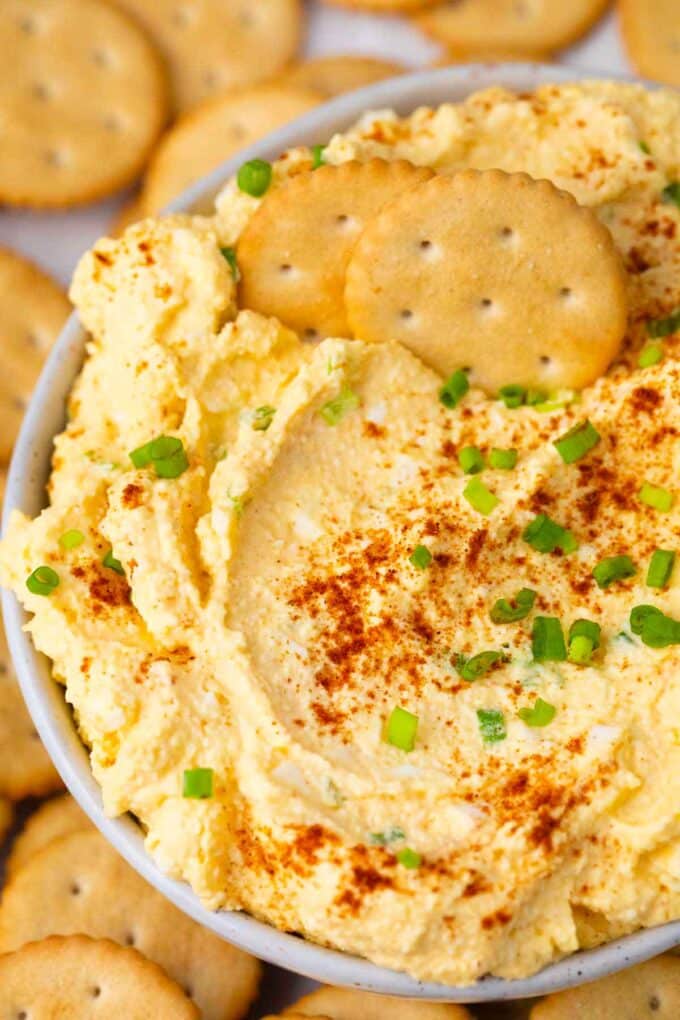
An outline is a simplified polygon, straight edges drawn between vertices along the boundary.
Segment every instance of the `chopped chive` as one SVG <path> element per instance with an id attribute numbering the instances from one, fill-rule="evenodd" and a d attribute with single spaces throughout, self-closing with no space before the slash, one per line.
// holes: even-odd
<path id="1" fill-rule="evenodd" d="M 585 636 L 592 642 L 593 649 L 599 648 L 601 637 L 601 627 L 597 622 L 586 619 L 577 619 L 571 626 L 569 632 L 569 638 L 570 642 L 576 637 Z"/>
<path id="2" fill-rule="evenodd" d="M 647 335 L 653 339 L 659 339 L 673 334 L 680 330 L 680 308 L 678 308 L 668 317 L 647 321 Z"/>
<path id="3" fill-rule="evenodd" d="M 450 409 L 455 408 L 460 401 L 469 389 L 469 381 L 466 372 L 462 370 L 456 370 L 448 379 L 439 390 L 439 398 L 441 403 L 446 407 Z"/>
<path id="4" fill-rule="evenodd" d="M 60 582 L 59 575 L 50 567 L 46 565 L 41 565 L 34 570 L 27 578 L 25 583 L 29 591 L 33 594 L 44 596 L 49 596 L 56 588 Z"/>
<path id="5" fill-rule="evenodd" d="M 235 282 L 239 282 L 241 275 L 237 260 L 236 250 L 232 247 L 221 247 L 220 252 L 229 265 Z"/>
<path id="6" fill-rule="evenodd" d="M 213 793 L 213 769 L 209 768 L 194 768 L 185 770 L 183 774 L 183 787 L 182 794 L 184 798 L 199 799 L 204 799 L 212 797 Z"/>
<path id="7" fill-rule="evenodd" d="M 419 717 L 396 705 L 388 718 L 386 739 L 388 743 L 406 752 L 414 750 Z"/>
<path id="8" fill-rule="evenodd" d="M 463 496 L 474 509 L 485 516 L 491 513 L 500 502 L 499 498 L 487 488 L 479 478 L 473 477 L 468 483 L 463 491 Z"/>
<path id="9" fill-rule="evenodd" d="M 655 588 L 664 588 L 669 582 L 674 566 L 676 555 L 674 551 L 668 550 L 656 549 L 653 553 L 650 562 L 646 578 L 646 582 L 647 586 Z"/>
<path id="10" fill-rule="evenodd" d="M 527 393 L 525 388 L 518 385 L 509 384 L 502 387 L 499 391 L 499 396 L 506 408 L 513 409 L 523 405 L 526 399 Z"/>
<path id="11" fill-rule="evenodd" d="M 405 839 L 405 833 L 401 828 L 394 826 L 382 832 L 369 833 L 369 842 L 371 845 L 386 846 L 392 843 Z"/>
<path id="12" fill-rule="evenodd" d="M 520 708 L 517 714 L 522 721 L 527 725 L 531 727 L 543 727 L 549 724 L 553 720 L 556 713 L 555 707 L 538 696 L 533 706 Z"/>
<path id="13" fill-rule="evenodd" d="M 546 391 L 539 389 L 528 389 L 526 396 L 526 401 L 527 405 L 532 406 L 540 405 L 546 402 L 548 398 L 548 395 Z"/>
<path id="14" fill-rule="evenodd" d="M 651 616 L 658 615 L 663 615 L 661 610 L 655 606 L 647 604 L 640 604 L 631 610 L 629 618 L 630 626 L 633 633 L 637 635 L 641 634 L 646 619 Z"/>
<path id="15" fill-rule="evenodd" d="M 494 709 L 478 709 L 476 713 L 480 732 L 483 742 L 488 744 L 498 742 L 503 740 L 507 737 L 507 733 L 504 715 L 501 711 Z"/>
<path id="16" fill-rule="evenodd" d="M 456 655 L 454 664 L 457 672 L 461 678 L 469 682 L 473 682 L 483 676 L 497 663 L 507 661 L 507 655 L 499 651 L 492 650 L 479 653 L 467 659 L 462 655 Z"/>
<path id="17" fill-rule="evenodd" d="M 76 529 L 69 529 L 60 536 L 59 541 L 59 545 L 65 550 L 69 550 L 80 546 L 85 540 L 85 535 L 80 531 Z"/>
<path id="18" fill-rule="evenodd" d="M 321 144 L 316 144 L 311 146 L 312 164 L 312 169 L 314 170 L 325 164 L 323 153 L 324 153 L 325 146 Z"/>
<path id="19" fill-rule="evenodd" d="M 537 662 L 552 661 L 564 661 L 568 658 L 560 619 L 555 617 L 537 616 L 534 620 L 531 634 L 533 659 Z"/>
<path id="20" fill-rule="evenodd" d="M 330 426 L 337 426 L 347 414 L 359 407 L 360 403 L 360 399 L 358 395 L 348 387 L 346 385 L 337 396 L 327 402 L 321 407 L 319 412 L 326 423 Z"/>
<path id="21" fill-rule="evenodd" d="M 680 622 L 667 616 L 655 606 L 645 605 L 636 606 L 631 612 L 630 617 L 631 630 L 640 636 L 644 644 L 650 647 L 661 648 L 680 643 Z"/>
<path id="22" fill-rule="evenodd" d="M 649 155 L 651 154 L 651 150 L 647 142 L 643 140 L 638 143 L 640 149 L 644 154 Z"/>
<path id="23" fill-rule="evenodd" d="M 638 358 L 638 366 L 641 368 L 647 368 L 659 363 L 663 360 L 664 354 L 664 349 L 662 344 L 658 343 L 648 343 L 641 351 Z"/>
<path id="24" fill-rule="evenodd" d="M 420 854 L 410 848 L 406 847 L 396 853 L 396 858 L 399 864 L 408 869 L 415 869 L 419 868 L 422 862 L 422 858 Z"/>
<path id="25" fill-rule="evenodd" d="M 570 429 L 562 436 L 552 442 L 565 464 L 571 464 L 581 459 L 600 442 L 600 435 L 589 420 L 585 419 Z"/>
<path id="26" fill-rule="evenodd" d="M 130 452 L 129 456 L 134 466 L 141 469 L 153 463 L 157 478 L 177 478 L 187 469 L 189 465 L 185 450 L 181 439 L 169 436 L 161 436 Z"/>
<path id="27" fill-rule="evenodd" d="M 272 174 L 272 167 L 270 163 L 261 159 L 253 159 L 243 164 L 237 174 L 237 185 L 240 190 L 254 197 L 260 197 L 265 194 L 271 184 Z"/>
<path id="28" fill-rule="evenodd" d="M 276 410 L 275 408 L 269 405 L 264 405 L 255 409 L 253 413 L 252 428 L 257 431 L 266 431 L 272 423 Z"/>
<path id="29" fill-rule="evenodd" d="M 424 570 L 431 564 L 433 557 L 429 549 L 423 545 L 417 545 L 414 549 L 409 558 L 411 564 L 420 570 Z"/>
<path id="30" fill-rule="evenodd" d="M 529 588 L 522 588 L 512 600 L 501 598 L 495 602 L 490 612 L 492 622 L 499 624 L 515 622 L 525 618 L 533 608 L 537 593 Z"/>
<path id="31" fill-rule="evenodd" d="M 630 556 L 626 555 L 607 557 L 600 561 L 592 570 L 592 575 L 601 589 L 607 589 L 612 583 L 630 578 L 636 574 L 637 569 Z"/>
<path id="32" fill-rule="evenodd" d="M 491 468 L 503 470 L 512 470 L 516 465 L 518 457 L 518 453 L 516 449 L 506 449 L 492 448 L 489 454 L 489 464 Z"/>
<path id="33" fill-rule="evenodd" d="M 102 559 L 102 565 L 112 570 L 118 574 L 124 576 L 125 572 L 121 561 L 113 556 L 112 550 L 109 550 Z"/>
<path id="34" fill-rule="evenodd" d="M 596 622 L 585 619 L 578 619 L 572 625 L 569 632 L 569 639 L 568 660 L 578 665 L 589 665 L 593 652 L 600 646 L 601 627 Z"/>
<path id="35" fill-rule="evenodd" d="M 482 454 L 478 447 L 474 446 L 466 446 L 461 449 L 458 454 L 458 458 L 461 469 L 467 474 L 475 474 L 481 472 L 484 467 L 484 459 Z"/>
<path id="36" fill-rule="evenodd" d="M 638 497 L 641 502 L 661 512 L 668 512 L 672 507 L 674 500 L 673 494 L 668 490 L 662 487 L 645 482 L 638 493 Z"/>
<path id="37" fill-rule="evenodd" d="M 145 467 L 152 462 L 151 451 L 152 442 L 149 442 L 137 448 L 129 453 L 130 459 L 134 467 L 140 469 Z"/>
<path id="38" fill-rule="evenodd" d="M 674 204 L 680 208 L 680 181 L 672 181 L 662 191 L 662 199 L 666 202 Z"/>
<path id="39" fill-rule="evenodd" d="M 573 553 L 579 546 L 571 531 L 558 524 L 545 514 L 539 514 L 527 525 L 522 534 L 523 540 L 536 550 L 543 553 L 550 553 L 559 548 L 564 554 Z"/>

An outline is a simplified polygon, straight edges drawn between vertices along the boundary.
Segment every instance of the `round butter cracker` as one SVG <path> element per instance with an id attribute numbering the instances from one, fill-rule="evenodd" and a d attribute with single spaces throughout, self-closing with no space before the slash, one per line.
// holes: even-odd
<path id="1" fill-rule="evenodd" d="M 192 921 L 138 875 L 97 831 L 84 830 L 59 838 L 31 857 L 6 886 L 0 909 L 0 952 L 9 952 L 28 942 L 54 934 L 86 934 L 93 938 L 110 938 L 122 945 L 132 946 L 159 965 L 184 989 L 199 1009 L 203 1020 L 240 1020 L 255 997 L 260 973 L 260 963 Z"/>
<path id="2" fill-rule="evenodd" d="M 512 55 L 516 59 L 529 56 L 543 57 L 574 42 L 589 30 L 607 6 L 608 0 L 572 0 L 568 3 L 557 3 L 553 0 L 457 0 L 437 6 L 415 17 L 416 25 L 456 53 L 472 59 L 488 59 L 492 54 Z"/>
<path id="3" fill-rule="evenodd" d="M 275 75 L 294 57 L 299 44 L 302 28 L 301 0 L 269 0 L 257 3 L 238 0 L 116 0 L 117 4 L 137 19 L 163 54 L 169 70 L 175 111 L 182 112 L 222 92 L 251 85 Z"/>
<path id="4" fill-rule="evenodd" d="M 241 277 L 239 300 L 240 306 L 277 318 L 307 339 L 349 336 L 343 300 L 345 273 L 350 254 L 364 226 L 387 202 L 432 176 L 432 170 L 416 167 L 405 161 L 388 162 L 374 158 L 367 163 L 349 162 L 336 166 L 329 165 L 301 173 L 269 191 L 247 225 L 238 242 L 237 254 Z"/>
<path id="5" fill-rule="evenodd" d="M 55 936 L 28 944 L 15 952 L 0 957 L 0 1015 L 16 1020 L 151 1020 L 161 1017 L 174 1020 L 200 1020 L 199 1011 L 179 986 L 167 976 L 161 968 L 133 949 L 122 947 L 109 940 L 94 940 L 82 935 L 66 937 Z"/>
<path id="6" fill-rule="evenodd" d="M 12 251 L 0 248 L 0 346 L 3 352 L 4 368 L 0 382 L 0 463 L 8 461 L 25 409 L 46 355 L 72 309 L 69 301 L 59 286 L 36 266 Z"/>
<path id="7" fill-rule="evenodd" d="M 441 0 L 324 0 L 324 2 L 332 6 L 338 6 L 360 11 L 369 11 L 388 14 L 397 13 L 407 14 L 435 4 Z"/>
<path id="8" fill-rule="evenodd" d="M 74 832 L 91 829 L 91 823 L 72 796 L 65 794 L 45 801 L 29 818 L 13 842 L 6 864 L 6 878 L 11 879 L 26 862 L 55 840 Z"/>
<path id="9" fill-rule="evenodd" d="M 675 0 L 619 0 L 618 6 L 623 39 L 631 61 L 639 73 L 651 79 L 680 87 L 680 4 Z"/>
<path id="10" fill-rule="evenodd" d="M 283 1016 L 326 1017 L 330 1020 L 386 1020 L 386 1016 L 393 1020 L 472 1020 L 471 1015 L 465 1007 L 459 1005 L 411 1000 L 376 994 L 342 987 L 322 986 L 301 999 L 284 1012 Z"/>
<path id="11" fill-rule="evenodd" d="M 330 98 L 388 78 L 404 74 L 407 69 L 402 65 L 371 57 L 356 55 L 339 55 L 314 58 L 294 65 L 276 79 L 284 84 L 313 90 L 325 98 Z"/>
<path id="12" fill-rule="evenodd" d="M 0 6 L 0 122 L 2 126 L 2 159 L 0 163 L 0 202 L 33 207 L 65 207 L 98 199 L 127 185 L 141 172 L 167 116 L 167 83 L 164 67 L 143 31 L 112 4 L 88 0 L 5 0 Z"/>
<path id="13" fill-rule="evenodd" d="M 178 121 L 163 138 L 149 166 L 141 197 L 142 210 L 147 216 L 157 213 L 189 186 L 228 158 L 270 132 L 307 112 L 320 103 L 320 96 L 309 90 L 271 84 L 228 94 L 202 106 Z"/>
<path id="14" fill-rule="evenodd" d="M 551 995 L 534 1006 L 530 1014 L 530 1020 L 575 1020 L 579 1018 L 590 1020 L 676 1020 L 680 1015 L 680 958 L 666 955 L 608 976 L 598 981 Z"/>
<path id="15" fill-rule="evenodd" d="M 354 250 L 348 266 L 345 296 L 349 325 L 355 337 L 368 341 L 398 340 L 444 377 L 461 368 L 470 369 L 470 382 L 494 394 L 506 383 L 549 390 L 584 387 L 604 373 L 618 352 L 626 327 L 626 277 L 610 234 L 593 213 L 547 181 L 536 181 L 526 175 L 489 170 L 438 176 L 391 202 L 367 225 Z"/>

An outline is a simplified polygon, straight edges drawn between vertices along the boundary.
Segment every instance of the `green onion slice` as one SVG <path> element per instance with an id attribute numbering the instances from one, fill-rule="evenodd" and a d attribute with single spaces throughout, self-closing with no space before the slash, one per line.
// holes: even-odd
<path id="1" fill-rule="evenodd" d="M 494 709 L 478 709 L 476 713 L 480 732 L 483 742 L 488 744 L 498 742 L 503 740 L 507 737 L 507 733 L 504 715 L 501 711 Z"/>
<path id="2" fill-rule="evenodd" d="M 637 495 L 641 502 L 661 512 L 668 512 L 672 507 L 674 500 L 674 495 L 668 490 L 660 486 L 655 486 L 645 481 Z"/>
<path id="3" fill-rule="evenodd" d="M 569 632 L 569 637 L 570 643 L 574 638 L 583 636 L 590 640 L 594 649 L 599 648 L 601 637 L 601 627 L 597 622 L 586 619 L 577 619 L 571 626 Z"/>
<path id="4" fill-rule="evenodd" d="M 568 657 L 560 619 L 555 617 L 537 616 L 534 620 L 531 633 L 533 659 L 537 662 L 552 661 L 565 661 Z"/>
<path id="5" fill-rule="evenodd" d="M 396 858 L 399 864 L 408 869 L 415 869 L 419 868 L 422 862 L 422 858 L 420 854 L 410 848 L 406 847 L 396 853 Z"/>
<path id="6" fill-rule="evenodd" d="M 220 252 L 229 265 L 235 282 L 239 282 L 241 277 L 240 270 L 238 265 L 236 252 L 233 247 L 221 247 Z"/>
<path id="7" fill-rule="evenodd" d="M 533 548 L 542 553 L 550 553 L 559 548 L 565 554 L 572 553 L 578 548 L 578 544 L 571 531 L 558 524 L 545 514 L 542 513 L 536 516 L 524 530 L 521 537 Z"/>
<path id="8" fill-rule="evenodd" d="M 601 630 L 600 625 L 593 621 L 585 619 L 578 619 L 571 625 L 569 633 L 569 639 L 568 660 L 578 665 L 586 665 L 590 664 L 593 652 L 600 646 Z"/>
<path id="9" fill-rule="evenodd" d="M 321 144 L 316 144 L 311 146 L 312 162 L 312 169 L 314 170 L 325 164 L 323 153 L 324 153 L 325 146 Z"/>
<path id="10" fill-rule="evenodd" d="M 515 622 L 525 618 L 533 607 L 537 594 L 534 590 L 523 588 L 510 600 L 501 597 L 494 604 L 490 612 L 492 623 L 501 624 Z"/>
<path id="11" fill-rule="evenodd" d="M 549 724 L 553 720 L 556 713 L 555 707 L 545 701 L 538 696 L 532 708 L 524 707 L 517 712 L 520 719 L 527 725 L 531 727 L 543 727 Z"/>
<path id="12" fill-rule="evenodd" d="M 638 144 L 640 149 L 644 154 L 649 155 L 651 154 L 651 150 L 647 142 L 641 139 Z"/>
<path id="13" fill-rule="evenodd" d="M 481 472 L 484 467 L 484 459 L 482 454 L 478 447 L 474 446 L 466 446 L 459 451 L 458 458 L 460 466 L 466 474 L 475 474 Z"/>
<path id="14" fill-rule="evenodd" d="M 473 477 L 468 483 L 463 491 L 463 496 L 474 509 L 486 517 L 500 502 L 499 498 L 485 486 L 483 482 L 477 477 Z"/>
<path id="15" fill-rule="evenodd" d="M 518 385 L 509 384 L 502 387 L 499 391 L 499 396 L 506 408 L 513 409 L 518 407 L 525 403 L 527 392 L 525 388 Z"/>
<path id="16" fill-rule="evenodd" d="M 680 181 L 672 181 L 662 191 L 662 197 L 665 202 L 673 203 L 680 209 Z"/>
<path id="17" fill-rule="evenodd" d="M 638 358 L 638 366 L 641 368 L 648 368 L 662 361 L 664 356 L 664 349 L 662 344 L 658 343 L 648 343 L 641 351 Z"/>
<path id="18" fill-rule="evenodd" d="M 505 653 L 493 650 L 489 650 L 477 654 L 467 659 L 462 654 L 455 657 L 454 664 L 457 672 L 461 678 L 469 682 L 474 682 L 488 672 L 492 667 L 498 663 L 507 661 L 508 657 Z"/>
<path id="19" fill-rule="evenodd" d="M 518 457 L 518 453 L 516 449 L 506 449 L 492 448 L 489 454 L 489 464 L 491 468 L 503 470 L 512 470 L 516 465 Z"/>
<path id="20" fill-rule="evenodd" d="M 630 615 L 630 625 L 632 631 L 640 636 L 644 644 L 650 647 L 661 648 L 680 643 L 680 622 L 667 616 L 657 607 L 649 605 L 635 606 Z"/>
<path id="21" fill-rule="evenodd" d="M 530 406 L 534 406 L 544 404 L 548 399 L 548 394 L 546 391 L 539 389 L 528 389 L 526 396 L 526 403 Z"/>
<path id="22" fill-rule="evenodd" d="M 431 563 L 433 558 L 429 549 L 423 545 L 417 545 L 414 549 L 409 558 L 410 562 L 418 569 L 423 570 L 427 568 Z"/>
<path id="23" fill-rule="evenodd" d="M 629 555 L 621 555 L 619 556 L 607 557 L 602 560 L 593 568 L 592 575 L 600 588 L 605 589 L 609 587 L 612 583 L 630 578 L 636 574 L 637 568 Z"/>
<path id="24" fill-rule="evenodd" d="M 358 395 L 348 387 L 346 385 L 337 396 L 327 402 L 321 407 L 319 412 L 326 423 L 330 426 L 335 426 L 340 423 L 345 416 L 352 411 L 358 408 L 360 404 L 360 399 Z"/>
<path id="25" fill-rule="evenodd" d="M 212 797 L 213 793 L 213 768 L 200 768 L 186 769 L 183 774 L 183 787 L 182 794 L 184 798 L 199 799 L 204 799 Z"/>
<path id="26" fill-rule="evenodd" d="M 669 582 L 674 567 L 676 555 L 675 551 L 658 549 L 653 552 L 648 569 L 646 580 L 647 586 L 655 588 L 664 588 Z"/>
<path id="27" fill-rule="evenodd" d="M 261 159 L 253 159 L 243 164 L 237 174 L 237 185 L 240 190 L 254 197 L 260 197 L 265 194 L 271 184 L 272 174 L 272 167 L 270 163 Z"/>
<path id="28" fill-rule="evenodd" d="M 663 615 L 661 610 L 655 606 L 647 604 L 641 604 L 631 609 L 629 620 L 631 629 L 634 634 L 641 635 L 645 620 L 654 615 Z"/>
<path id="29" fill-rule="evenodd" d="M 571 464 L 581 459 L 600 442 L 600 435 L 589 420 L 585 419 L 570 429 L 553 443 L 565 464 Z"/>
<path id="30" fill-rule="evenodd" d="M 449 378 L 440 389 L 439 394 L 439 399 L 444 406 L 450 409 L 455 408 L 460 401 L 469 389 L 469 381 L 466 372 L 462 370 L 456 370 Z"/>
<path id="31" fill-rule="evenodd" d="M 419 717 L 396 705 L 388 718 L 386 739 L 388 743 L 406 752 L 414 750 Z"/>
<path id="32" fill-rule="evenodd" d="M 103 558 L 102 561 L 103 566 L 104 566 L 123 576 L 125 575 L 125 571 L 121 561 L 113 556 L 112 550 L 109 550 Z"/>
<path id="33" fill-rule="evenodd" d="M 134 466 L 139 469 L 153 464 L 157 477 L 171 479 L 179 477 L 189 466 L 188 459 L 181 439 L 170 436 L 161 436 L 130 452 L 129 456 Z"/>
<path id="34" fill-rule="evenodd" d="M 405 839 L 405 832 L 399 827 L 394 826 L 382 832 L 369 833 L 369 842 L 371 845 L 386 846 L 392 843 Z"/>
<path id="35" fill-rule="evenodd" d="M 265 405 L 256 408 L 253 414 L 252 426 L 255 431 L 266 431 L 272 423 L 276 410 L 275 408 L 269 405 Z"/>
<path id="36" fill-rule="evenodd" d="M 41 565 L 34 570 L 26 579 L 26 586 L 31 593 L 36 595 L 47 596 L 51 595 L 60 583 L 59 575 L 50 567 L 46 565 Z"/>
<path id="37" fill-rule="evenodd" d="M 668 317 L 647 321 L 647 334 L 653 339 L 659 339 L 673 334 L 680 330 L 680 308 L 678 308 Z"/>
<path id="38" fill-rule="evenodd" d="M 59 541 L 59 545 L 65 550 L 69 550 L 80 546 L 85 540 L 85 535 L 80 531 L 76 529 L 69 529 L 60 536 Z"/>

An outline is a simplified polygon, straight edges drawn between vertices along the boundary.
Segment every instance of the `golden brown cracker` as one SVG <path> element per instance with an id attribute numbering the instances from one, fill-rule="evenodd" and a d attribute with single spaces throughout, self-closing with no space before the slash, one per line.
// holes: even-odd
<path id="1" fill-rule="evenodd" d="M 680 88 L 680 4 L 675 0 L 619 0 L 619 12 L 623 39 L 629 56 L 637 71 L 649 78 Z"/>
<path id="2" fill-rule="evenodd" d="M 313 90 L 325 98 L 333 97 L 385 79 L 405 73 L 406 69 L 403 65 L 371 57 L 358 55 L 339 55 L 318 57 L 293 65 L 276 79 L 286 85 Z"/>
<path id="3" fill-rule="evenodd" d="M 228 158 L 270 132 L 307 112 L 321 101 L 318 95 L 308 90 L 271 84 L 231 93 L 203 105 L 179 121 L 163 138 L 149 166 L 142 193 L 142 208 L 146 215 L 157 213 L 188 187 Z"/>
<path id="4" fill-rule="evenodd" d="M 0 346 L 3 356 L 4 369 L 0 381 L 0 463 L 8 461 L 27 404 L 45 357 L 70 313 L 71 307 L 67 297 L 58 285 L 35 265 L 13 252 L 0 248 Z"/>
<path id="5" fill-rule="evenodd" d="M 436 6 L 416 16 L 414 20 L 420 28 L 447 47 L 470 58 L 487 58 L 491 54 L 514 54 L 516 58 L 530 55 L 536 58 L 571 44 L 587 32 L 603 12 L 609 0 L 574 0 L 568 3 L 556 3 L 552 0 L 456 0 Z"/>
<path id="6" fill-rule="evenodd" d="M 328 5 L 344 7 L 359 11 L 371 11 L 379 13 L 392 14 L 400 13 L 407 14 L 431 6 L 441 0 L 324 0 Z"/>
<path id="7" fill-rule="evenodd" d="M 626 325 L 626 278 L 610 234 L 590 210 L 580 207 L 572 197 L 546 181 L 536 181 L 526 175 L 489 170 L 438 176 L 392 202 L 369 223 L 353 251 L 347 270 L 346 299 L 348 321 L 354 337 L 369 341 L 398 340 L 446 377 L 456 369 L 469 368 L 471 382 L 493 393 L 509 382 L 549 390 L 583 387 L 604 373 L 620 348 Z"/>
<path id="8" fill-rule="evenodd" d="M 0 626 L 0 795 L 16 800 L 29 796 L 42 796 L 60 788 L 61 781 L 34 728 L 15 677 L 3 631 Z"/>
<path id="9" fill-rule="evenodd" d="M 283 1016 L 298 1015 L 305 1017 L 327 1016 L 331 1020 L 384 1020 L 389 1017 L 393 1020 L 471 1020 L 471 1015 L 465 1007 L 458 1005 L 411 1000 L 371 993 L 342 987 L 324 986 L 304 997 L 283 1012 Z"/>
<path id="10" fill-rule="evenodd" d="M 232 89 L 253 85 L 276 74 L 294 57 L 299 44 L 302 28 L 301 0 L 269 0 L 265 3 L 249 3 L 244 0 L 160 0 L 116 0 L 117 4 L 137 19 L 163 54 L 169 69 L 175 111 L 183 112 L 200 102 Z"/>
<path id="11" fill-rule="evenodd" d="M 30 816 L 12 844 L 6 867 L 7 877 L 11 879 L 24 864 L 53 841 L 71 833 L 92 828 L 89 820 L 72 797 L 66 794 L 46 801 Z"/>
<path id="12" fill-rule="evenodd" d="M 109 940 L 94 940 L 83 935 L 55 936 L 25 946 L 17 951 L 0 957 L 0 1016 L 13 1020 L 148 1020 L 164 1017 L 168 1020 L 200 1020 L 199 1012 L 180 986 L 170 979 L 158 965 L 148 960 L 134 949 L 122 947 Z"/>
<path id="13" fill-rule="evenodd" d="M 237 254 L 241 275 L 239 301 L 241 306 L 278 318 L 306 338 L 349 335 L 343 300 L 343 291 L 346 267 L 352 249 L 364 226 L 386 202 L 432 176 L 432 170 L 417 168 L 405 161 L 389 163 L 375 158 L 367 163 L 349 162 L 336 166 L 329 165 L 299 174 L 268 193 L 248 223 L 238 243 Z"/>
<path id="14" fill-rule="evenodd" d="M 117 190 L 132 181 L 144 166 L 167 116 L 167 81 L 161 62 L 143 31 L 118 9 L 96 0 L 5 0 L 0 7 L 0 121 L 3 125 L 0 167 L 0 202 L 35 207 L 61 207 L 94 200 Z"/>
<path id="15" fill-rule="evenodd" d="M 0 909 L 0 951 L 10 951 L 27 942 L 53 934 L 83 933 L 95 938 L 110 938 L 123 945 L 132 945 L 157 963 L 188 992 L 200 1010 L 203 1020 L 234 1020 L 243 1016 L 256 993 L 260 970 L 259 963 L 188 918 L 132 870 L 97 831 L 79 831 L 54 841 L 27 861 L 7 885 Z"/>
<path id="16" fill-rule="evenodd" d="M 581 1018 L 592 1020 L 676 1020 L 680 1015 L 680 958 L 665 955 L 608 976 L 598 981 L 551 995 L 534 1006 L 530 1014 L 530 1020 L 574 1020 Z"/>

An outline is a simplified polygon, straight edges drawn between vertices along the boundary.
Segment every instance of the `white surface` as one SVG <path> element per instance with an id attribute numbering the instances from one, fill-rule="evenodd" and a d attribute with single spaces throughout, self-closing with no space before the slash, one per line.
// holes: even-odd
<path id="1" fill-rule="evenodd" d="M 392 59 L 414 68 L 426 66 L 439 56 L 440 50 L 404 19 L 391 16 L 360 14 L 314 2 L 308 2 L 309 22 L 305 51 L 310 55 L 357 52 Z M 119 197 L 90 207 L 65 213 L 37 214 L 4 210 L 0 214 L 0 244 L 18 249 L 31 257 L 66 285 L 80 254 L 106 230 L 123 199 Z M 623 53 L 614 16 L 609 14 L 585 40 L 564 53 L 562 60 L 580 71 L 623 72 L 630 70 Z"/>
<path id="2" fill-rule="evenodd" d="M 680 944 L 680 922 L 642 931 L 598 948 L 570 956 L 524 980 L 510 981 L 488 978 L 464 989 L 420 983 L 403 974 L 377 967 L 367 961 L 316 945 L 275 929 L 244 914 L 207 911 L 187 885 L 163 874 L 144 849 L 141 831 L 130 818 L 108 819 L 103 815 L 100 790 L 91 773 L 86 751 L 79 738 L 59 687 L 52 681 L 48 662 L 36 652 L 22 626 L 26 618 L 13 594 L 4 592 L 3 605 L 8 640 L 22 688 L 37 729 L 69 789 L 110 842 L 148 880 L 181 909 L 207 927 L 250 952 L 296 972 L 342 985 L 358 986 L 379 992 L 445 1001 L 482 1001 L 537 995 L 598 978 Z M 462 66 L 390 80 L 322 106 L 228 161 L 176 203 L 178 210 L 204 204 L 245 158 L 273 158 L 283 149 L 312 142 L 348 127 L 365 108 L 392 106 L 401 114 L 419 105 L 460 99 L 473 90 L 495 84 L 526 92 L 545 82 L 570 80 L 571 69 L 536 65 L 511 64 L 490 66 Z M 81 362 L 85 337 L 73 316 L 47 363 L 27 413 L 9 475 L 4 513 L 14 506 L 33 516 L 41 507 L 54 434 L 63 427 L 65 399 Z M 294 996 L 296 985 L 288 985 L 287 992 Z"/>

